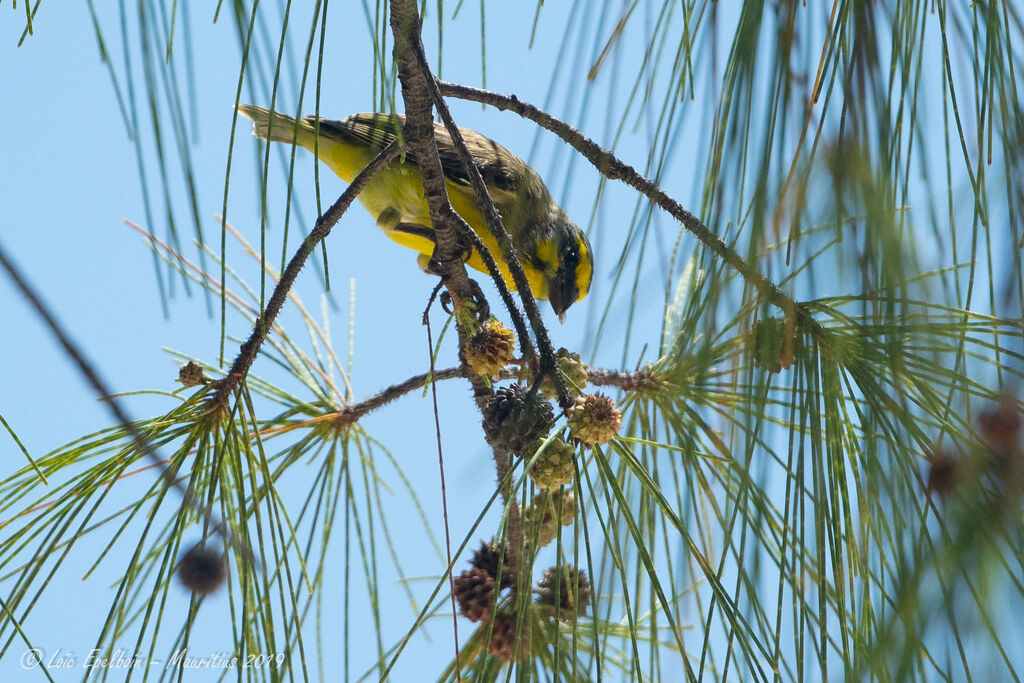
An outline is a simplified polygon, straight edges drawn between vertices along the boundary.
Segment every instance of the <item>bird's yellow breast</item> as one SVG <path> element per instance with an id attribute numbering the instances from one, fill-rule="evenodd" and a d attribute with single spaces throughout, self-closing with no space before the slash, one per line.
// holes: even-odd
<path id="1" fill-rule="evenodd" d="M 416 224 L 432 228 L 428 206 L 423 193 L 422 177 L 417 166 L 398 160 L 382 171 L 369 182 L 358 198 L 371 215 L 378 217 L 389 208 L 397 211 L 401 222 Z M 452 207 L 470 226 L 493 255 L 506 283 L 512 290 L 516 289 L 507 265 L 501 257 L 501 251 L 476 203 L 476 197 L 465 187 L 446 180 L 446 187 Z M 350 183 L 361 170 L 372 161 L 375 154 L 370 150 L 320 136 L 319 157 L 343 180 Z M 398 244 L 429 256 L 434 252 L 434 242 L 424 236 L 404 231 L 384 229 L 385 234 Z M 539 271 L 526 266 L 525 273 L 534 294 L 543 299 L 547 297 L 547 282 Z M 466 262 L 468 266 L 482 272 L 488 272 L 483 260 L 475 249 Z M 518 234 L 514 226 L 505 225 L 511 235 Z"/>

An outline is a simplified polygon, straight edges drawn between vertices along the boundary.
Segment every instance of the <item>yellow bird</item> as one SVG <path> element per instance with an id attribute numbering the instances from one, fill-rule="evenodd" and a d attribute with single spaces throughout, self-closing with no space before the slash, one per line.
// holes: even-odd
<path id="1" fill-rule="evenodd" d="M 459 128 L 469 150 L 502 217 L 535 298 L 548 300 L 561 321 L 569 306 L 587 296 L 593 276 L 593 255 L 587 237 L 554 201 L 537 172 L 505 148 L 475 131 Z M 421 175 L 412 155 L 407 153 L 373 178 L 358 197 L 389 238 L 420 253 L 419 265 L 427 270 L 434 250 L 434 233 L 423 191 Z M 348 183 L 383 149 L 394 140 L 404 121 L 404 116 L 364 112 L 339 121 L 319 119 L 318 158 Z M 507 266 L 478 206 L 468 176 L 449 135 L 442 124 L 435 123 L 435 136 L 451 204 L 493 254 L 508 286 L 515 289 Z M 300 120 L 275 112 L 272 123 L 268 109 L 244 104 L 237 111 L 254 121 L 255 136 L 269 141 L 295 144 L 314 151 L 316 117 L 307 116 Z M 482 259 L 474 249 L 466 261 L 469 266 L 486 273 Z"/>

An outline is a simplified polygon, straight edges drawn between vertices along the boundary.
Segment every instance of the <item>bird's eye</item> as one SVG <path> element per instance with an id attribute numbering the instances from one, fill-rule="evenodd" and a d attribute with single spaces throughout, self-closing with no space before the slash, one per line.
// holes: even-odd
<path id="1" fill-rule="evenodd" d="M 563 263 L 571 269 L 575 268 L 579 261 L 579 256 L 575 248 L 570 246 L 563 249 Z"/>

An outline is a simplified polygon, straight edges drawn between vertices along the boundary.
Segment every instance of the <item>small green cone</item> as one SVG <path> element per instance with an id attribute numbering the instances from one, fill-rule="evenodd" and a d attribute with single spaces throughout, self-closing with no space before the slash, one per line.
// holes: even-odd
<path id="1" fill-rule="evenodd" d="M 621 424 L 621 414 L 612 399 L 602 394 L 589 394 L 577 398 L 575 405 L 568 409 L 568 425 L 572 438 L 582 443 L 589 448 L 596 444 L 606 443 L 615 437 Z"/>
<path id="2" fill-rule="evenodd" d="M 559 437 L 550 442 L 534 463 L 529 473 L 531 478 L 538 487 L 544 489 L 554 489 L 564 485 L 571 485 L 575 472 L 575 448 Z M 530 452 L 536 452 L 543 442 L 538 440 L 528 451 L 527 458 Z"/>

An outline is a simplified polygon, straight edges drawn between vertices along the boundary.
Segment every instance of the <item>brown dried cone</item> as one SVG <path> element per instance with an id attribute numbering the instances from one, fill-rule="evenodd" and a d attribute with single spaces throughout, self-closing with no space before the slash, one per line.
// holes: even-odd
<path id="1" fill-rule="evenodd" d="M 585 614 L 591 598 L 591 592 L 589 582 L 584 571 L 569 565 L 565 565 L 561 567 L 551 567 L 545 570 L 538 582 L 538 587 L 535 591 L 538 605 L 553 607 L 557 605 L 560 619 L 564 621 L 571 621 L 580 615 Z"/>
<path id="2" fill-rule="evenodd" d="M 978 418 L 979 429 L 986 442 L 997 456 L 1005 457 L 1017 450 L 1019 444 L 1022 420 L 1016 399 L 1012 395 L 1005 394 L 1000 397 L 999 403 L 995 406 L 982 411 Z"/>
<path id="3" fill-rule="evenodd" d="M 529 392 L 524 385 L 514 384 L 498 389 L 485 406 L 483 412 L 483 427 L 487 441 L 493 446 L 512 453 L 521 453 L 533 441 L 541 435 L 547 433 L 553 425 L 553 413 L 550 403 L 537 392 Z"/>
<path id="4" fill-rule="evenodd" d="M 179 563 L 177 570 L 178 579 L 185 587 L 194 592 L 204 595 L 210 594 L 218 588 L 224 580 L 226 573 L 225 558 L 221 553 L 208 548 L 202 544 L 196 544 L 183 555 Z"/>
<path id="5" fill-rule="evenodd" d="M 178 380 L 183 386 L 189 387 L 204 385 L 210 381 L 205 377 L 202 367 L 193 361 L 190 361 L 179 368 Z"/>
<path id="6" fill-rule="evenodd" d="M 532 640 L 528 623 L 524 620 L 521 624 L 517 624 L 516 614 L 499 614 L 494 619 L 489 649 L 489 654 L 504 661 L 521 661 L 531 652 Z M 520 635 L 517 641 L 517 629 Z"/>
<path id="7" fill-rule="evenodd" d="M 546 447 L 534 463 L 529 472 L 530 477 L 539 488 L 546 489 L 553 489 L 572 483 L 575 472 L 575 448 L 560 438 L 554 438 Z M 528 449 L 528 453 L 532 453 L 541 447 L 543 442 L 538 440 Z"/>
<path id="8" fill-rule="evenodd" d="M 950 453 L 944 450 L 935 450 L 928 457 L 929 466 L 926 485 L 926 489 L 929 494 L 936 493 L 944 499 L 953 491 L 961 474 L 961 466 L 957 459 Z"/>
<path id="9" fill-rule="evenodd" d="M 491 319 L 484 323 L 472 337 L 468 340 L 464 349 L 465 360 L 474 371 L 481 375 L 491 376 L 498 375 L 503 368 L 514 359 L 515 339 L 513 332 L 496 319 Z"/>
<path id="10" fill-rule="evenodd" d="M 979 431 L 989 449 L 994 474 L 1005 484 L 1018 492 L 1024 483 L 1024 454 L 1021 450 L 1020 443 L 1022 420 L 1020 409 L 1017 399 L 1012 394 L 1004 393 L 999 398 L 998 403 L 980 412 L 978 416 Z"/>
<path id="11" fill-rule="evenodd" d="M 490 616 L 495 594 L 495 580 L 485 569 L 474 567 L 465 571 L 454 580 L 454 593 L 462 614 L 472 622 L 477 622 L 485 620 Z"/>
<path id="12" fill-rule="evenodd" d="M 500 562 L 501 566 L 501 575 L 500 588 L 510 588 L 514 583 L 514 573 L 509 565 L 510 554 L 506 552 L 503 558 L 497 544 L 492 539 L 491 543 L 481 541 L 481 545 L 475 552 L 469 563 L 475 568 L 485 570 L 492 578 L 497 579 Z"/>
<path id="13" fill-rule="evenodd" d="M 587 367 L 583 363 L 579 354 L 570 352 L 567 348 L 561 347 L 556 351 L 556 364 L 566 378 L 567 387 L 572 395 L 579 395 L 582 389 L 587 386 Z M 548 374 L 541 382 L 539 389 L 549 399 L 557 399 L 557 390 L 554 379 Z M 533 368 L 528 364 L 524 364 L 521 368 L 520 377 L 529 384 L 532 384 L 534 375 Z"/>
<path id="14" fill-rule="evenodd" d="M 568 409 L 568 425 L 572 438 L 582 443 L 589 448 L 596 444 L 601 444 L 609 441 L 616 435 L 621 424 L 621 414 L 612 399 L 603 394 L 589 394 L 577 398 L 574 405 Z"/>
<path id="15" fill-rule="evenodd" d="M 534 497 L 532 504 L 525 509 L 523 513 L 530 540 L 536 539 L 536 547 L 543 547 L 549 544 L 556 538 L 559 525 L 566 526 L 573 524 L 575 516 L 575 500 L 571 491 L 561 490 L 541 493 Z M 561 519 L 557 519 L 560 498 L 562 509 Z"/>

